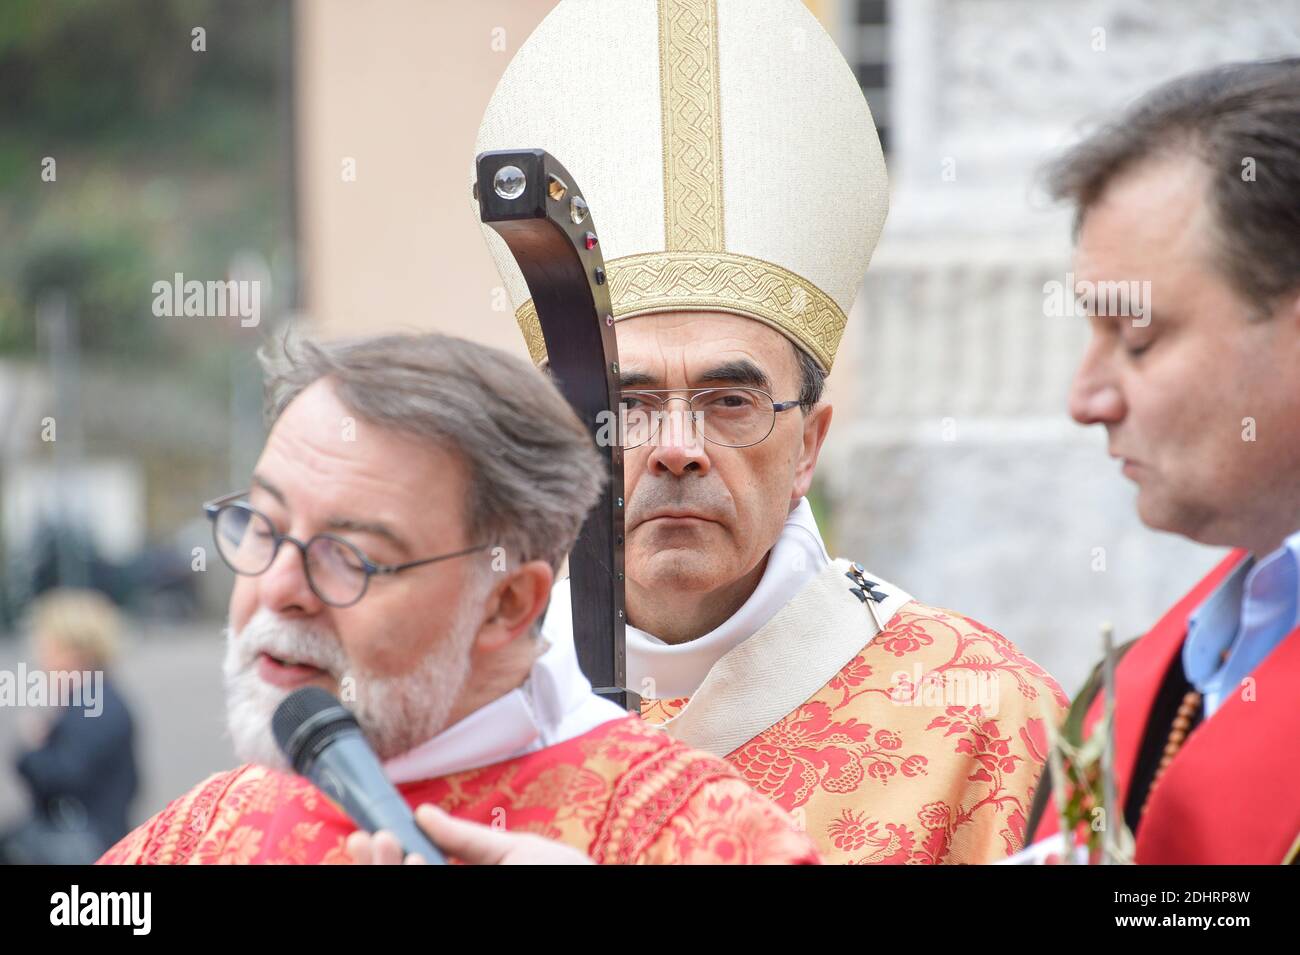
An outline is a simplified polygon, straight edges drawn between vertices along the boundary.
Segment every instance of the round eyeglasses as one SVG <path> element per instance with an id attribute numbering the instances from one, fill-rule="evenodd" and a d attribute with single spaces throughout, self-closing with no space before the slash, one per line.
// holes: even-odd
<path id="1" fill-rule="evenodd" d="M 620 403 L 620 425 L 622 429 L 624 449 L 631 449 L 646 443 L 657 435 L 665 418 L 672 433 L 666 436 L 667 441 L 690 443 L 688 422 L 703 440 L 725 447 L 741 448 L 759 444 L 773 431 L 776 414 L 799 406 L 799 400 L 775 402 L 769 394 L 759 389 L 737 387 L 728 388 L 622 391 Z M 688 413 L 670 413 L 666 408 L 669 401 L 686 401 Z"/>
<path id="2" fill-rule="evenodd" d="M 205 512 L 212 523 L 215 546 L 223 561 L 235 573 L 245 576 L 259 576 L 271 567 L 282 543 L 288 542 L 297 547 L 302 556 L 306 579 L 313 592 L 326 604 L 338 608 L 350 607 L 366 594 L 371 577 L 399 573 L 409 569 L 481 551 L 491 545 L 484 544 L 450 553 L 394 565 L 378 564 L 368 558 L 357 547 L 341 537 L 330 533 L 320 533 L 305 541 L 278 532 L 270 518 L 244 501 L 237 500 L 248 492 L 240 492 L 203 504 Z"/>

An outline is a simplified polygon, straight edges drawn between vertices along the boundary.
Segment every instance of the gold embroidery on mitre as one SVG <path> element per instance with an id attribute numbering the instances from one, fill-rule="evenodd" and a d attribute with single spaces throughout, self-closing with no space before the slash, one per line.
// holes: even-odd
<path id="1" fill-rule="evenodd" d="M 790 338 L 829 372 L 847 319 L 836 302 L 815 285 L 790 270 L 765 260 L 723 252 L 652 252 L 623 257 L 606 263 L 614 321 L 654 312 L 693 310 L 731 312 L 761 321 Z M 546 351 L 537 313 L 531 298 L 516 310 L 516 317 L 534 363 L 540 365 L 546 362 Z"/>
<path id="2" fill-rule="evenodd" d="M 660 84 L 664 174 L 665 249 L 714 251 L 724 248 L 719 62 L 716 0 L 659 0 Z"/>

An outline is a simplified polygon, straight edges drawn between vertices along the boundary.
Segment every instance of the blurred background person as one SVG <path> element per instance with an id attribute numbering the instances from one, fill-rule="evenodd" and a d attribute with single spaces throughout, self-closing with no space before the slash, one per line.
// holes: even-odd
<path id="1" fill-rule="evenodd" d="M 116 607 L 101 594 L 88 590 L 59 589 L 44 594 L 31 606 L 32 658 L 46 681 L 59 674 L 82 674 L 80 698 L 47 700 L 50 705 L 39 710 L 19 709 L 24 743 L 13 764 L 26 787 L 33 807 L 30 817 L 0 838 L 0 857 L 6 864 L 83 864 L 92 862 L 128 830 L 128 809 L 138 789 L 133 720 L 127 705 L 106 672 L 117 652 L 121 623 Z"/>

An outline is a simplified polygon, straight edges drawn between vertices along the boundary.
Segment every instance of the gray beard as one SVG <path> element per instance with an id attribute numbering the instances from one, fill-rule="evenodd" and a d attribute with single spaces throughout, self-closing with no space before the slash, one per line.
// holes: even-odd
<path id="1" fill-rule="evenodd" d="M 339 686 L 340 700 L 354 715 L 380 759 L 385 761 L 408 751 L 446 729 L 450 712 L 469 680 L 470 647 L 477 630 L 477 620 L 466 611 L 479 602 L 462 599 L 449 634 L 440 640 L 408 671 L 392 677 L 374 677 L 349 672 L 347 659 L 337 639 L 296 621 L 283 619 L 262 608 L 237 635 L 229 625 L 223 669 L 227 703 L 227 728 L 238 759 L 282 771 L 291 769 L 271 731 L 271 715 L 290 691 L 267 683 L 256 673 L 257 656 L 263 651 L 316 665 L 332 675 Z"/>

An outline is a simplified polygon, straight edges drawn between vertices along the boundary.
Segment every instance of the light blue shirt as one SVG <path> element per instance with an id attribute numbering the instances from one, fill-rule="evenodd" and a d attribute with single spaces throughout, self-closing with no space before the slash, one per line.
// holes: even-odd
<path id="1" fill-rule="evenodd" d="M 1189 618 L 1188 633 L 1183 647 L 1182 662 L 1187 679 L 1203 696 L 1206 718 L 1210 717 L 1283 639 L 1300 623 L 1300 531 L 1289 536 L 1280 548 L 1261 560 L 1247 559 L 1226 578 Z"/>

